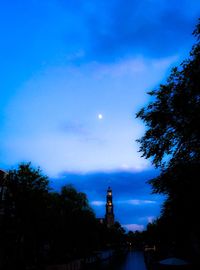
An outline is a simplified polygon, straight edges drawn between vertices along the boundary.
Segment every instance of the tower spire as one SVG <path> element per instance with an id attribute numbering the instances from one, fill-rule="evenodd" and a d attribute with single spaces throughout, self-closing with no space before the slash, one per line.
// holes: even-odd
<path id="1" fill-rule="evenodd" d="M 114 209 L 112 199 L 112 190 L 109 186 L 107 190 L 106 203 L 106 213 L 105 218 L 107 226 L 108 227 L 112 227 L 114 224 Z"/>

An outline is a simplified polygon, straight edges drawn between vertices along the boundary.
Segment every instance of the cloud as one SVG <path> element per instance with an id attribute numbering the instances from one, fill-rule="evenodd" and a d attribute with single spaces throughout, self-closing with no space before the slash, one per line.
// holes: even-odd
<path id="1" fill-rule="evenodd" d="M 89 132 L 88 131 L 82 123 L 73 122 L 71 121 L 70 123 L 70 121 L 62 125 L 61 129 L 63 129 L 61 130 L 67 133 L 67 134 L 80 135 L 88 136 Z"/>
<path id="2" fill-rule="evenodd" d="M 140 0 L 104 0 L 100 1 L 94 0 L 64 0 L 42 1 L 17 1 L 10 5 L 8 0 L 2 7 L 1 25 L 6 25 L 1 29 L 4 40 L 1 51 L 5 51 L 2 62 L 3 69 L 1 71 L 3 82 L 1 104 L 1 118 L 0 151 L 3 162 L 8 166 L 27 160 L 41 166 L 50 177 L 61 175 L 61 179 L 53 179 L 53 186 L 58 190 L 64 183 L 71 183 L 87 193 L 94 207 L 98 208 L 97 214 L 103 215 L 105 210 L 103 203 L 107 186 L 111 185 L 113 189 L 116 217 L 125 224 L 138 224 L 142 214 L 146 217 L 157 216 L 162 198 L 150 194 L 152 189 L 144 182 L 158 173 L 150 169 L 150 163 L 138 155 L 138 144 L 134 141 L 144 133 L 144 126 L 135 119 L 135 114 L 148 100 L 146 93 L 160 83 L 169 71 L 171 65 L 182 59 L 193 41 L 191 35 L 200 11 L 200 2 L 193 0 Z M 98 112 L 106 116 L 103 121 L 97 121 Z M 102 173 L 86 173 L 89 171 L 102 171 Z M 120 171 L 121 167 L 128 172 Z M 68 173 L 72 171 L 81 173 Z"/>
<path id="3" fill-rule="evenodd" d="M 145 224 L 127 224 L 121 225 L 126 229 L 132 231 L 143 231 L 145 228 L 145 226 L 147 223 L 152 223 L 155 219 L 157 217 L 153 216 L 145 216 L 147 217 L 142 217 L 138 219 L 139 222 L 144 223 L 146 224 L 144 225 Z"/>
<path id="4" fill-rule="evenodd" d="M 151 69 L 166 70 L 166 68 L 172 65 L 172 63 L 176 63 L 179 58 L 178 54 L 176 55 L 171 55 L 167 57 L 159 58 L 155 58 L 145 57 L 140 55 L 136 55 L 133 57 L 124 58 L 120 59 L 117 61 L 109 64 L 107 63 L 93 63 L 87 67 L 94 71 L 94 76 L 96 75 L 97 79 L 106 76 L 117 77 L 121 77 L 129 75 L 136 77 L 147 72 Z"/>
<path id="5" fill-rule="evenodd" d="M 143 226 L 145 225 L 137 224 L 124 224 L 122 225 L 126 230 L 131 231 L 143 231 L 145 227 Z"/>
<path id="6" fill-rule="evenodd" d="M 156 204 L 157 202 L 153 200 L 136 199 L 135 199 L 131 199 L 127 200 L 115 200 L 115 204 L 127 204 L 137 206 L 148 204 Z"/>
<path id="7" fill-rule="evenodd" d="M 79 123 L 75 121 L 68 121 L 68 122 L 62 125 L 61 130 L 66 136 L 74 136 L 83 142 L 95 142 L 101 144 L 102 144 L 106 141 L 96 136 L 92 133 L 92 132 L 88 126 L 87 128 L 87 124 Z"/>
<path id="8" fill-rule="evenodd" d="M 6 120 L 2 139 L 7 157 L 4 159 L 10 159 L 11 164 L 19 161 L 30 160 L 39 165 L 51 176 L 63 171 L 77 171 L 81 172 L 115 170 L 123 169 L 127 171 L 142 170 L 150 167 L 150 162 L 140 156 L 138 152 L 138 145 L 135 140 L 141 136 L 144 129 L 143 124 L 135 119 L 135 112 L 148 100 L 144 89 L 151 89 L 164 75 L 171 64 L 176 61 L 177 55 L 164 59 L 147 59 L 139 56 L 135 58 L 123 59 L 116 63 L 108 64 L 91 63 L 77 67 L 72 65 L 58 66 L 46 69 L 29 80 L 22 86 L 9 102 L 5 110 Z M 97 116 L 99 112 L 106 116 L 99 122 Z"/>
<path id="9" fill-rule="evenodd" d="M 155 221 L 155 216 L 149 216 L 147 217 L 148 223 L 153 223 L 154 219 Z"/>
<path id="10" fill-rule="evenodd" d="M 52 186 L 57 190 L 66 183 L 71 183 L 75 185 L 79 189 L 80 187 L 83 191 L 86 190 L 90 190 L 94 197 L 92 200 L 97 201 L 105 201 L 105 196 L 108 186 L 112 186 L 114 200 L 122 203 L 120 204 L 126 203 L 132 205 L 141 203 L 150 205 L 155 203 L 149 203 L 153 201 L 156 201 L 157 195 L 151 195 L 151 190 L 150 185 L 146 184 L 146 181 L 155 177 L 158 175 L 159 171 L 153 169 L 149 170 L 130 172 L 119 171 L 113 172 L 105 172 L 83 173 L 76 173 L 64 172 L 59 175 L 56 179 L 52 178 Z M 91 185 L 96 188 L 92 190 L 90 189 Z"/>
<path id="11" fill-rule="evenodd" d="M 144 55 L 149 55 L 159 57 L 167 56 L 184 49 L 185 44 L 190 45 L 189 37 L 190 37 L 198 17 L 200 9 L 200 3 L 196 1 L 183 0 L 174 2 L 173 0 L 166 1 L 152 0 L 151 1 L 145 0 L 141 1 L 133 0 L 127 0 L 125 4 L 123 0 L 104 1 L 87 1 L 87 3 L 81 2 L 77 16 L 84 14 L 83 24 L 87 31 L 86 31 L 89 42 L 86 52 L 88 57 L 94 60 L 103 61 L 112 61 L 121 57 L 125 57 L 141 53 Z"/>
<path id="12" fill-rule="evenodd" d="M 93 206 L 100 206 L 105 205 L 105 201 L 92 201 L 90 204 Z"/>
<path id="13" fill-rule="evenodd" d="M 127 203 L 129 204 L 136 205 L 151 204 L 155 204 L 156 202 L 157 201 L 147 200 L 141 200 L 135 199 L 133 200 L 128 200 Z"/>
<path id="14" fill-rule="evenodd" d="M 154 204 L 158 203 L 156 201 L 148 200 L 142 200 L 134 199 L 132 200 L 122 200 L 124 201 L 119 200 L 115 200 L 115 205 L 118 204 L 123 204 L 136 205 L 134 206 L 141 205 L 150 204 Z M 91 205 L 98 206 L 100 206 L 105 205 L 105 201 L 91 201 Z"/>
<path id="15" fill-rule="evenodd" d="M 160 208 L 163 201 L 163 197 L 159 195 L 151 194 L 151 187 L 146 182 L 147 180 L 156 176 L 159 172 L 154 170 L 148 170 L 140 172 L 117 172 L 81 173 L 83 174 L 65 173 L 61 174 L 59 180 L 59 177 L 55 179 L 51 179 L 51 185 L 55 190 L 60 190 L 60 187 L 66 184 L 72 184 L 79 190 L 86 193 L 88 197 L 90 205 L 94 210 L 98 218 L 99 217 L 105 217 L 106 194 L 108 186 L 111 186 L 113 193 L 113 202 L 114 206 L 115 220 L 120 222 L 122 224 L 140 224 L 144 226 L 155 217 L 159 216 L 160 212 Z"/>

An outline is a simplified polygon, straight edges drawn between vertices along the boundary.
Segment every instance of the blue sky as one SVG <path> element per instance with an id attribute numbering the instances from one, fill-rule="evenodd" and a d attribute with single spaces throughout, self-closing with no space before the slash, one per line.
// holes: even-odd
<path id="1" fill-rule="evenodd" d="M 87 175 L 81 182 L 84 186 L 84 182 L 91 183 L 93 190 L 97 187 L 94 180 L 90 180 L 89 175 L 101 172 L 115 175 L 118 180 L 115 172 L 139 173 L 152 170 L 150 162 L 141 158 L 135 140 L 143 134 L 145 126 L 135 118 L 135 113 L 150 100 L 146 92 L 155 88 L 166 79 L 171 67 L 180 63 L 188 54 L 194 40 L 191 34 L 196 24 L 200 11 L 200 2 L 193 0 L 172 1 L 156 0 L 131 1 L 113 0 L 108 1 L 84 0 L 46 0 L 42 1 L 36 0 L 23 1 L 19 0 L 0 1 L 0 59 L 1 63 L 0 90 L 0 166 L 5 169 L 14 166 L 21 161 L 32 161 L 34 165 L 39 165 L 53 180 L 64 174 Z M 136 200 L 130 194 L 125 198 L 119 199 L 125 201 Z M 131 222 L 120 216 L 120 220 L 127 224 Z M 144 186 L 144 191 L 149 200 L 149 193 Z M 144 175 L 140 177 L 145 183 Z M 100 196 L 96 201 L 101 201 Z"/>

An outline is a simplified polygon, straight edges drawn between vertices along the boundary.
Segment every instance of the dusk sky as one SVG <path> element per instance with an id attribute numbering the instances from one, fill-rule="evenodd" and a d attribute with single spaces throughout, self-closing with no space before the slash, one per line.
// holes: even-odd
<path id="1" fill-rule="evenodd" d="M 128 229 L 143 229 L 146 224 L 158 215 L 162 198 L 150 194 L 152 189 L 144 182 L 156 174 L 150 162 L 140 157 L 139 146 L 135 140 L 141 137 L 145 129 L 144 124 L 135 118 L 135 113 L 149 101 L 148 92 L 164 82 L 172 67 L 181 63 L 188 55 L 194 40 L 192 34 L 200 13 L 200 0 L 109 0 L 27 0 L 1 0 L 0 5 L 0 73 L 0 168 L 7 169 L 15 167 L 19 162 L 30 161 L 36 166 L 40 166 L 44 173 L 52 179 L 52 185 L 57 188 L 66 183 L 72 183 L 81 191 L 85 191 L 98 217 L 104 215 L 105 207 L 105 194 L 108 184 L 113 188 L 116 218 Z"/>

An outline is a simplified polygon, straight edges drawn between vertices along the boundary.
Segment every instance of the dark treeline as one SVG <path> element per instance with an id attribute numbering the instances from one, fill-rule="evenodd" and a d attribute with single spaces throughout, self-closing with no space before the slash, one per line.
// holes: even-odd
<path id="1" fill-rule="evenodd" d="M 193 33 L 196 38 L 196 43 L 192 48 L 190 55 L 180 66 L 173 69 L 165 84 L 160 85 L 158 89 L 148 92 L 151 97 L 151 102 L 145 107 L 139 111 L 137 115 L 146 125 L 146 131 L 143 137 L 139 140 L 141 153 L 146 158 L 151 159 L 154 166 L 160 169 L 161 172 L 159 176 L 149 181 L 155 193 L 165 194 L 166 198 L 162 208 L 161 215 L 154 223 L 148 225 L 147 230 L 144 234 L 145 241 L 152 245 L 156 245 L 158 250 L 157 254 L 161 257 L 166 257 L 173 256 L 199 261 L 200 251 L 200 213 L 199 209 L 200 201 L 199 189 L 200 171 L 200 65 L 200 22 Z"/>
<path id="2" fill-rule="evenodd" d="M 94 214 L 88 203 L 87 196 L 83 193 L 77 191 L 72 185 L 63 186 L 59 193 L 50 189 L 48 178 L 38 169 L 33 168 L 30 164 L 20 164 L 18 168 L 9 171 L 5 178 L 1 178 L 1 200 L 0 204 L 1 208 L 0 219 L 0 263 L 1 269 L 23 269 L 33 267 L 36 269 L 48 264 L 66 263 L 72 260 L 90 255 L 93 251 L 102 250 L 119 247 L 124 240 L 124 230 L 117 221 L 112 228 L 107 228 L 106 224 L 101 224 Z"/>

